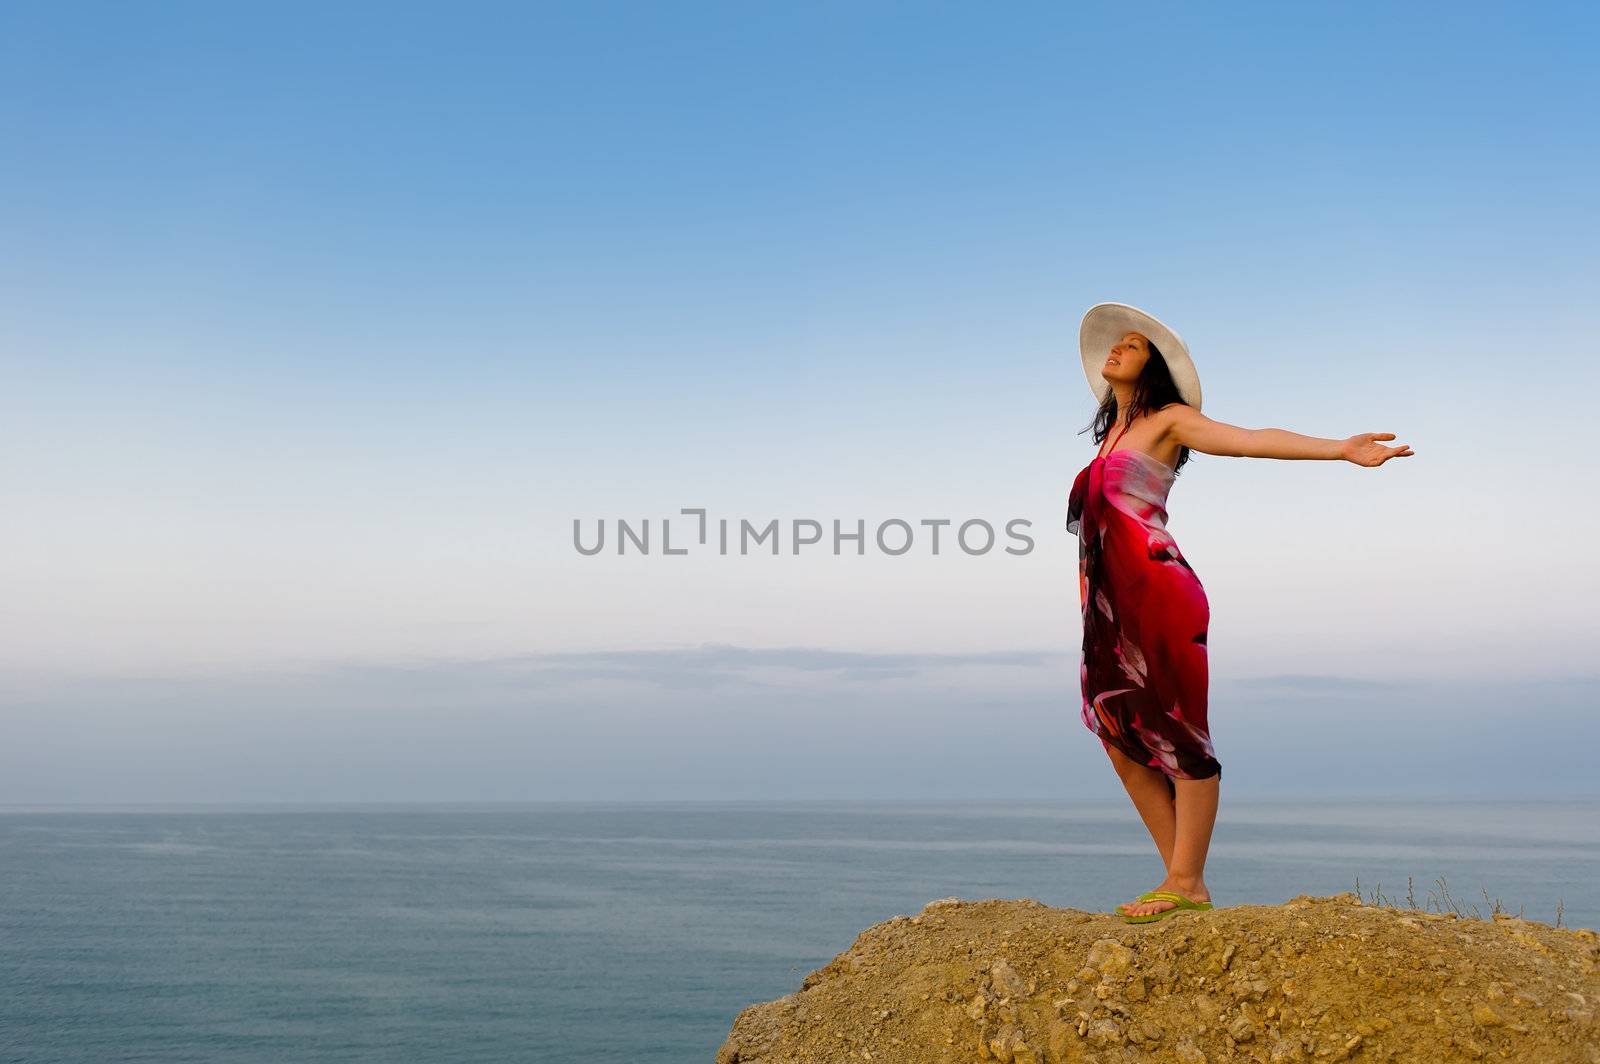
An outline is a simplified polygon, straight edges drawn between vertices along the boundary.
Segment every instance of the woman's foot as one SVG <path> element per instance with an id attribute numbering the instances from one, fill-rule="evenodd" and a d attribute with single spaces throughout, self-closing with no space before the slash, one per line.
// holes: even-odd
<path id="1" fill-rule="evenodd" d="M 1207 902 L 1211 900 L 1202 879 L 1185 879 L 1169 876 L 1153 890 L 1173 892 L 1197 902 Z M 1117 907 L 1118 911 L 1128 915 L 1144 915 L 1159 912 L 1176 907 L 1174 903 L 1166 900 L 1125 902 Z"/>

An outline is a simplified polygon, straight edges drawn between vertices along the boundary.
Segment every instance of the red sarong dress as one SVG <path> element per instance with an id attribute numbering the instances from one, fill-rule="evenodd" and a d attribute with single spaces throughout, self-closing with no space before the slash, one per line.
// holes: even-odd
<path id="1" fill-rule="evenodd" d="M 1070 493 L 1066 528 L 1079 537 L 1079 585 L 1083 624 L 1081 678 L 1083 723 L 1104 742 L 1141 764 L 1156 768 L 1171 778 L 1198 779 L 1221 775 L 1207 722 L 1209 605 L 1203 586 L 1166 529 L 1166 502 L 1176 472 L 1154 457 L 1136 450 L 1116 450 L 1120 432 L 1107 453 L 1098 456 L 1078 474 Z"/>

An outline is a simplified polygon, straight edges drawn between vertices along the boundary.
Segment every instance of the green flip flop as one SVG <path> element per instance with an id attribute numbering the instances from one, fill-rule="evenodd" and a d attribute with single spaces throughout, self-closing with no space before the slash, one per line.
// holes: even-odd
<path id="1" fill-rule="evenodd" d="M 1154 900 L 1171 900 L 1172 896 L 1166 892 L 1158 891 L 1152 891 L 1139 895 L 1134 901 L 1138 902 Z M 1115 911 L 1115 915 L 1123 916 L 1130 915 L 1122 911 L 1123 906 L 1130 904 L 1125 902 L 1118 905 Z"/>
<path id="2" fill-rule="evenodd" d="M 1156 900 L 1158 892 L 1148 892 L 1139 896 L 1134 900 L 1137 902 Z M 1125 902 L 1118 905 L 1112 914 L 1125 918 L 1129 918 L 1131 914 L 1123 911 L 1123 907 L 1130 904 Z"/>
<path id="3" fill-rule="evenodd" d="M 1123 902 L 1117 905 L 1113 911 L 1113 915 L 1126 918 L 1131 915 L 1123 911 L 1124 906 L 1132 903 Z M 1152 900 L 1151 892 L 1136 897 L 1135 902 Z"/>
<path id="4" fill-rule="evenodd" d="M 1153 913 L 1134 915 L 1122 914 L 1124 921 L 1128 923 L 1144 923 L 1157 921 L 1173 913 L 1183 910 L 1192 910 L 1201 911 L 1214 909 L 1211 902 L 1197 902 L 1174 892 L 1166 891 L 1151 891 L 1137 897 L 1136 901 L 1153 901 L 1158 900 L 1172 902 L 1173 907 Z"/>

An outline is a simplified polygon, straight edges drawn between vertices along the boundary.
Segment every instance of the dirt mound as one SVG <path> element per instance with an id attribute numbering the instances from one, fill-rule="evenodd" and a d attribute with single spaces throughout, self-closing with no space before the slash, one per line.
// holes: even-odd
<path id="1" fill-rule="evenodd" d="M 1497 914 L 1490 921 L 1368 904 L 1353 893 L 1324 897 L 1300 896 L 1280 906 L 1233 906 L 1205 912 L 1183 912 L 1149 925 L 1130 925 L 1113 915 L 1052 908 L 1033 900 L 933 901 L 916 917 L 899 916 L 861 932 L 850 949 L 807 977 L 797 993 L 743 1010 L 717 1056 L 717 1064 L 821 1064 L 834 1061 L 872 1061 L 881 1064 L 1028 1064 L 1257 1061 L 1265 1063 L 1370 1060 L 1427 1064 L 1463 1060 L 1508 1060 L 1538 1064 L 1600 1064 L 1600 942 L 1592 929 L 1571 930 Z"/>

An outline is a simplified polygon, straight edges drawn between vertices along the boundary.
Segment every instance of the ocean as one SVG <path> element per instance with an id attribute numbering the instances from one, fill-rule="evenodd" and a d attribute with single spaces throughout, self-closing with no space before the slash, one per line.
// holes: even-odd
<path id="1" fill-rule="evenodd" d="M 997 802 L 567 803 L 481 806 L 255 807 L 0 810 L 0 1061 L 42 1064 L 124 1061 L 280 1064 L 284 1062 L 709 1063 L 741 1008 L 789 993 L 869 926 L 939 898 L 1029 897 L 1055 905 L 1103 911 L 1159 882 L 1161 862 L 1130 805 L 1123 800 L 1059 805 Z M 1380 890 L 1403 904 L 1410 875 L 1417 905 L 1432 908 L 1445 888 L 1464 910 L 1488 911 L 1493 899 L 1531 919 L 1594 928 L 1600 920 L 1600 800 L 1253 802 L 1224 798 L 1206 872 L 1215 904 L 1276 904 L 1296 895 Z"/>

